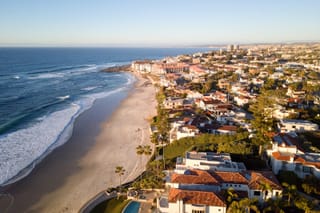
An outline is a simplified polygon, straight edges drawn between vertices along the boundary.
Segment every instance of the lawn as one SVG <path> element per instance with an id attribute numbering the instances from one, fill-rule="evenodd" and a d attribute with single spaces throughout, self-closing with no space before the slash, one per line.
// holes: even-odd
<path id="1" fill-rule="evenodd" d="M 120 197 L 119 199 L 115 198 L 109 200 L 105 202 L 103 202 L 96 206 L 91 212 L 92 213 L 111 213 L 109 212 L 116 213 L 121 213 L 124 208 L 130 201 L 131 200 L 126 200 L 125 197 Z"/>

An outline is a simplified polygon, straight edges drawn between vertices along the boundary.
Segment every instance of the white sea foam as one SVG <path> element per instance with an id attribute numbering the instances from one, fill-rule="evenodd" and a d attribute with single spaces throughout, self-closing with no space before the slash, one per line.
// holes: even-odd
<path id="1" fill-rule="evenodd" d="M 47 116 L 36 119 L 36 123 L 29 127 L 0 137 L 0 186 L 12 183 L 22 178 L 30 173 L 34 166 L 36 164 L 41 161 L 44 157 L 57 147 L 63 144 L 72 136 L 73 124 L 76 118 L 83 112 L 91 107 L 96 99 L 104 98 L 112 94 L 120 92 L 129 87 L 125 86 L 111 91 L 104 92 L 87 95 L 74 103 L 70 104 L 68 108 L 55 112 Z M 131 75 L 128 75 L 128 82 L 131 82 Z M 64 96 L 65 99 L 68 96 Z"/>
<path id="2" fill-rule="evenodd" d="M 71 97 L 69 96 L 71 95 L 65 95 L 67 96 L 62 96 L 56 97 L 61 100 L 65 100 Z"/>
<path id="3" fill-rule="evenodd" d="M 60 139 L 60 135 L 66 128 L 74 120 L 80 109 L 80 106 L 73 105 L 68 108 L 63 110 L 57 111 L 47 116 L 40 120 L 32 126 L 28 128 L 19 130 L 15 132 L 5 135 L 0 138 L 0 185 L 3 184 L 10 179 L 14 177 L 23 169 L 32 165 L 34 161 L 42 156 L 54 142 Z"/>
<path id="4" fill-rule="evenodd" d="M 88 73 L 98 72 L 102 69 L 105 68 L 127 64 L 130 62 L 120 62 L 118 63 L 108 63 L 99 65 L 93 64 L 86 64 L 79 66 L 68 66 L 60 67 L 58 71 L 56 67 L 55 69 L 43 70 L 44 74 L 38 71 L 35 73 L 30 73 L 30 76 L 27 78 L 31 80 L 43 79 L 58 78 L 67 77 L 85 74 Z"/>
<path id="5" fill-rule="evenodd" d="M 93 87 L 87 87 L 80 90 L 86 91 L 90 91 L 95 89 L 99 87 L 96 86 L 91 86 Z"/>
<path id="6" fill-rule="evenodd" d="M 28 79 L 34 80 L 35 79 L 41 79 L 56 78 L 60 78 L 64 77 L 64 74 L 62 73 L 43 73 L 41 74 L 40 74 L 33 76 L 28 77 Z"/>

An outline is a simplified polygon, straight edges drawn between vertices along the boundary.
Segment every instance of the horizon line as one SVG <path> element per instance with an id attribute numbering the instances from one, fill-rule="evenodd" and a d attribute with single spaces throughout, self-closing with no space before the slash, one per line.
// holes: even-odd
<path id="1" fill-rule="evenodd" d="M 227 46 L 231 44 L 244 45 L 270 45 L 293 44 L 313 44 L 320 43 L 320 40 L 309 40 L 311 41 L 303 40 L 297 41 L 288 41 L 266 42 L 226 42 L 207 44 L 201 44 L 179 45 L 159 45 L 155 44 L 151 45 L 147 44 L 134 45 L 126 44 L 114 44 L 116 45 L 108 44 L 74 44 L 70 45 L 66 44 L 51 44 L 53 45 L 47 44 L 9 44 L 11 45 L 5 44 L 0 44 L 0 48 L 210 48 L 223 47 Z"/>

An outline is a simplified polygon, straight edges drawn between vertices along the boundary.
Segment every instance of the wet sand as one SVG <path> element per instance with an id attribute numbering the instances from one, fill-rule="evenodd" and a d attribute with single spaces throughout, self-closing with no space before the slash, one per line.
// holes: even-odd
<path id="1" fill-rule="evenodd" d="M 142 172 L 148 159 L 143 156 L 141 165 L 135 149 L 140 144 L 150 144 L 149 119 L 156 114 L 155 88 L 151 84 L 146 84 L 147 80 L 139 77 L 134 90 L 129 93 L 127 99 L 125 93 L 109 95 L 109 97 L 96 101 L 93 107 L 78 117 L 75 123 L 73 134 L 69 141 L 64 145 L 56 149 L 49 155 L 25 178 L 18 182 L 6 187 L 5 192 L 10 193 L 14 198 L 13 203 L 8 212 L 45 212 L 49 213 L 72 212 L 76 212 L 91 198 L 101 191 L 119 184 L 119 178 L 114 172 L 116 166 L 123 166 L 126 171 L 122 183 L 132 180 Z M 0 209 L 4 210 L 11 199 L 7 197 L 0 197 Z"/>

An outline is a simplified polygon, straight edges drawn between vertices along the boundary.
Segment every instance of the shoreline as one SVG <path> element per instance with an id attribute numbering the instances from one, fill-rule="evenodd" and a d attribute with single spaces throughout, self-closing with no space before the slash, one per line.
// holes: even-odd
<path id="1" fill-rule="evenodd" d="M 121 163 L 127 171 L 123 178 L 123 183 L 133 179 L 137 176 L 144 170 L 144 166 L 134 163 L 139 162 L 138 157 L 135 152 L 135 147 L 143 143 L 149 143 L 149 124 L 146 117 L 155 115 L 155 90 L 153 86 L 149 86 L 143 85 L 147 80 L 135 75 L 137 80 L 134 84 L 134 90 L 122 95 L 114 94 L 102 100 L 97 100 L 93 107 L 80 115 L 76 120 L 73 134 L 67 142 L 53 151 L 41 162 L 36 167 L 28 176 L 21 180 L 6 187 L 5 192 L 9 193 L 14 196 L 14 201 L 13 205 L 8 212 L 77 212 L 85 203 L 102 190 L 111 187 L 118 185 L 118 179 L 114 172 L 114 167 Z M 103 112 L 106 106 L 113 109 L 109 113 Z M 135 130 L 139 128 L 142 130 L 139 136 Z M 120 126 L 123 134 L 119 134 Z M 0 208 L 4 204 L 0 201 Z M 147 159 L 143 159 L 144 164 Z M 150 100 L 153 104 L 149 104 Z M 108 161 L 108 165 L 104 164 Z"/>
<path id="2" fill-rule="evenodd" d="M 37 157 L 26 166 L 13 176 L 0 184 L 0 193 L 2 189 L 9 185 L 11 185 L 21 180 L 30 174 L 34 168 L 46 158 L 52 152 L 59 147 L 62 146 L 69 141 L 72 136 L 75 122 L 80 115 L 94 106 L 95 102 L 105 98 L 115 93 L 123 93 L 121 92 L 129 93 L 128 91 L 134 86 L 134 82 L 136 79 L 134 75 L 128 79 L 133 81 L 130 86 L 126 88 L 124 87 L 117 88 L 113 90 L 109 91 L 105 93 L 105 97 L 95 98 L 92 101 L 87 98 L 83 97 L 79 100 L 72 103 L 68 105 L 73 106 L 79 107 L 74 114 L 70 118 L 63 128 L 56 137 L 53 142 L 48 145 L 43 153 Z M 57 111 L 51 114 L 70 109 L 67 107 Z M 100 93 L 92 94 L 93 96 Z"/>

